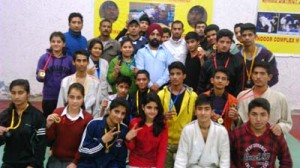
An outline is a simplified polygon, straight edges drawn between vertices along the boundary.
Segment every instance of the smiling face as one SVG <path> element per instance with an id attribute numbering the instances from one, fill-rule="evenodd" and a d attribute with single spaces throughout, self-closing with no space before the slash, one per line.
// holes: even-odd
<path id="1" fill-rule="evenodd" d="M 146 117 L 146 122 L 153 122 L 153 121 L 157 115 L 158 113 L 158 106 L 156 102 L 150 101 L 152 102 L 150 102 L 146 104 L 142 107 Z"/>
<path id="2" fill-rule="evenodd" d="M 64 47 L 65 47 L 65 44 L 62 39 L 58 36 L 53 36 L 50 41 L 50 45 L 52 50 L 57 53 L 58 52 L 62 52 Z"/>
<path id="3" fill-rule="evenodd" d="M 126 115 L 126 107 L 120 105 L 112 109 L 109 109 L 109 114 L 107 118 L 108 121 L 107 121 L 109 124 L 116 125 L 121 123 L 125 117 Z"/>
<path id="4" fill-rule="evenodd" d="M 11 91 L 10 89 L 11 94 L 11 98 L 13 105 L 14 103 L 16 107 L 17 106 L 21 107 L 25 105 L 26 104 L 27 104 L 29 97 L 29 93 L 25 90 L 23 86 L 19 85 L 15 85 L 17 86 L 12 87 Z"/>
<path id="5" fill-rule="evenodd" d="M 102 50 L 103 50 L 101 45 L 98 43 L 97 43 L 91 48 L 90 52 L 92 56 L 92 57 L 96 58 L 100 58 L 101 54 L 102 54 Z"/>
<path id="6" fill-rule="evenodd" d="M 134 49 L 132 43 L 129 41 L 128 41 L 124 42 L 124 43 L 121 47 L 121 52 L 123 57 L 127 58 L 131 57 L 134 51 Z"/>

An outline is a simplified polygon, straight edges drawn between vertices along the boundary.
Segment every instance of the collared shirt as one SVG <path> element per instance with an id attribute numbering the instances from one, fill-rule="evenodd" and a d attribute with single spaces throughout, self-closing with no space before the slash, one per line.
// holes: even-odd
<path id="1" fill-rule="evenodd" d="M 182 38 L 177 41 L 174 41 L 171 36 L 171 38 L 169 40 L 163 43 L 163 46 L 167 48 L 174 58 L 178 61 L 183 62 L 181 63 L 185 64 L 185 62 L 187 54 L 187 50 L 186 41 Z"/>
<path id="2" fill-rule="evenodd" d="M 138 51 L 135 57 L 136 63 L 136 65 L 139 70 L 144 69 L 148 71 L 150 75 L 150 82 L 148 86 L 150 87 L 154 84 L 156 83 L 160 86 L 168 82 L 169 78 L 168 65 L 170 65 L 174 60 L 173 56 L 171 54 L 165 47 L 161 45 L 158 47 L 156 55 L 153 55 L 150 48 L 148 44 L 145 47 L 139 50 Z"/>
<path id="3" fill-rule="evenodd" d="M 65 115 L 69 120 L 74 121 L 78 120 L 80 118 L 84 119 L 83 111 L 81 108 L 79 112 L 76 116 L 73 117 L 69 114 L 67 108 L 68 110 L 68 106 L 66 107 L 65 107 L 61 115 L 62 116 L 64 116 Z"/>

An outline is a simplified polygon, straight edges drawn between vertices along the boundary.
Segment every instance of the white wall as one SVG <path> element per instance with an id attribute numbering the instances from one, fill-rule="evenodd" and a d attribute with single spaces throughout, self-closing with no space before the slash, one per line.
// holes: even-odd
<path id="1" fill-rule="evenodd" d="M 50 0 L 0 0 L 0 49 L 1 53 L 0 58 L 0 97 L 5 97 L 5 87 L 1 85 L 2 81 L 7 87 L 10 81 L 17 78 L 25 78 L 30 80 L 33 94 L 40 94 L 43 85 L 35 80 L 35 69 L 39 58 L 49 46 L 49 36 L 52 31 L 60 31 L 65 32 L 68 28 L 68 23 L 67 19 L 70 12 L 80 12 L 84 17 L 84 27 L 82 33 L 88 39 L 93 37 L 94 0 L 84 0 L 80 1 L 66 0 L 62 1 Z M 214 9 L 213 22 L 217 24 L 222 28 L 233 29 L 233 25 L 238 22 L 251 22 L 255 23 L 255 19 L 257 14 L 257 0 L 215 0 Z M 300 109 L 300 104 L 297 99 L 300 95 L 300 90 L 297 85 L 299 82 L 300 72 L 297 68 L 300 64 L 300 57 L 283 57 L 277 56 L 279 72 L 279 83 L 273 88 L 284 93 L 287 97 L 290 105 L 292 109 Z"/>

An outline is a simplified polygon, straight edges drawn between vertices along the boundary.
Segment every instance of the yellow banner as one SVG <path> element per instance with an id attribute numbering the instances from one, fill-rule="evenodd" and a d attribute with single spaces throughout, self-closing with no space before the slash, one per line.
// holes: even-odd
<path id="1" fill-rule="evenodd" d="M 257 18 L 257 27 L 258 37 L 257 42 L 264 45 L 274 53 L 288 55 L 288 54 L 300 56 L 300 0 L 259 0 L 259 6 Z"/>
<path id="2" fill-rule="evenodd" d="M 111 36 L 114 39 L 125 26 L 128 19 L 133 17 L 136 18 L 140 17 L 145 12 L 150 18 L 152 23 L 159 23 L 168 26 L 170 25 L 170 23 L 176 20 L 180 20 L 183 22 L 184 26 L 185 33 L 189 32 L 194 30 L 193 26 L 197 20 L 202 20 L 207 22 L 208 24 L 212 22 L 213 4 L 213 0 L 163 0 L 165 1 L 157 0 L 109 0 L 105 1 L 101 0 L 95 0 L 94 11 L 94 35 L 99 37 L 99 24 L 101 20 L 105 18 L 113 21 L 113 30 Z"/>

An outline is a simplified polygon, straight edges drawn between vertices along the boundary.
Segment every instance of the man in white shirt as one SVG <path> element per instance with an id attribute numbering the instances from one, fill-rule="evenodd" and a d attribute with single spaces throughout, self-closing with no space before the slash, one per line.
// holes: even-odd
<path id="1" fill-rule="evenodd" d="M 187 54 L 187 49 L 185 40 L 182 37 L 182 35 L 184 31 L 184 26 L 182 22 L 178 20 L 177 20 L 173 22 L 171 26 L 171 31 L 172 35 L 170 39 L 162 44 L 164 45 L 162 46 L 166 47 L 175 59 L 176 60 L 182 62 L 184 65 L 185 63 L 185 62 Z"/>

